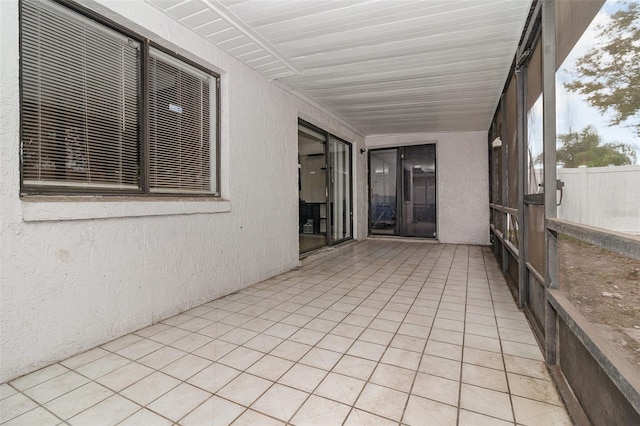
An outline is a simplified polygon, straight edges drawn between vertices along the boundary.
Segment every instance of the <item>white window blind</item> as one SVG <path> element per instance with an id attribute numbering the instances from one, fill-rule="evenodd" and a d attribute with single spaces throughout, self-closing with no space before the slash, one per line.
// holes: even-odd
<path id="1" fill-rule="evenodd" d="M 139 43 L 64 7 L 51 2 L 24 0 L 22 4 L 22 43 L 21 48 L 22 74 L 22 169 L 23 187 L 30 188 L 52 187 L 102 189 L 137 189 L 140 184 L 140 133 L 139 129 L 140 111 L 140 47 Z"/>
<path id="2" fill-rule="evenodd" d="M 211 130 L 214 125 L 215 98 L 216 84 L 215 78 L 155 49 L 150 49 L 149 72 L 149 184 L 151 192 L 180 193 L 213 193 L 215 186 L 211 164 L 215 157 L 214 144 L 215 132 Z"/>

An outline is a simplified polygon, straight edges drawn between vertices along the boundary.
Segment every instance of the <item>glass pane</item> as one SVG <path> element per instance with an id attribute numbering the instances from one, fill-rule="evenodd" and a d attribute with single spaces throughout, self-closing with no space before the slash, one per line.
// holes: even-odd
<path id="1" fill-rule="evenodd" d="M 22 175 L 25 188 L 62 187 L 66 190 L 87 188 L 96 189 L 137 189 L 139 184 L 139 47 L 137 43 L 93 21 L 54 3 L 25 1 L 22 3 L 21 35 L 22 153 Z"/>
<path id="2" fill-rule="evenodd" d="M 150 136 L 150 187 L 153 192 L 212 193 L 210 174 L 211 131 L 210 120 L 211 114 L 209 101 L 214 92 L 209 89 L 214 78 L 203 74 L 194 68 L 153 49 L 149 60 L 150 76 L 149 116 L 150 120 L 149 132 Z"/>
<path id="3" fill-rule="evenodd" d="M 330 149 L 329 164 L 331 176 L 330 189 L 332 195 L 331 200 L 331 233 L 330 237 L 332 242 L 338 241 L 351 237 L 351 145 L 331 137 L 329 147 Z"/>
<path id="4" fill-rule="evenodd" d="M 527 114 L 527 126 L 528 170 L 528 185 L 526 189 L 526 194 L 537 194 L 543 192 L 543 178 L 544 174 L 543 161 L 543 108 L 542 110 L 543 97 L 541 93 Z"/>
<path id="5" fill-rule="evenodd" d="M 625 233 L 640 234 L 640 151 L 640 96 L 638 80 L 640 76 L 640 45 L 637 40 L 640 29 L 640 3 L 611 1 L 590 3 L 586 10 L 579 2 L 559 2 L 559 22 L 570 22 L 568 34 L 561 39 L 556 77 L 557 103 L 557 176 L 565 185 L 558 193 L 558 218 Z"/>
<path id="6" fill-rule="evenodd" d="M 301 253 L 316 249 L 326 245 L 327 222 L 325 141 L 323 135 L 303 127 L 299 125 L 298 140 L 299 153 L 298 157 L 299 179 L 299 240 Z"/>
<path id="7" fill-rule="evenodd" d="M 371 234 L 394 234 L 397 221 L 397 202 L 396 198 L 397 170 L 397 149 L 387 149 L 385 150 L 376 150 L 370 151 L 371 219 Z"/>
<path id="8" fill-rule="evenodd" d="M 432 238 L 436 237 L 436 181 L 435 144 L 418 146 L 406 147 L 402 149 L 403 157 L 403 180 L 402 184 L 403 198 L 403 203 L 402 207 L 403 217 L 401 234 L 408 236 L 425 237 Z"/>

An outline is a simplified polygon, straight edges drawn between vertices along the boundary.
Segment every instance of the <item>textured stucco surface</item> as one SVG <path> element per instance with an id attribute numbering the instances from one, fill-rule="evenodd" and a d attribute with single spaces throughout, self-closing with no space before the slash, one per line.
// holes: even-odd
<path id="1" fill-rule="evenodd" d="M 299 116 L 353 143 L 356 213 L 361 219 L 357 221 L 356 236 L 366 236 L 366 199 L 363 190 L 365 167 L 364 157 L 357 154 L 365 142 L 361 136 L 322 110 L 280 88 L 145 3 L 116 1 L 82 2 L 89 7 L 219 72 L 222 76 L 222 154 L 222 194 L 227 202 L 198 203 L 163 201 L 22 201 L 19 196 L 18 1 L 0 0 L 1 49 L 0 74 L 0 316 L 0 383 L 150 324 L 184 310 L 298 266 L 297 120 Z"/>
<path id="2" fill-rule="evenodd" d="M 438 241 L 445 243 L 476 244 L 485 245 L 489 243 L 489 210 L 488 165 L 486 149 L 486 132 L 462 132 L 460 133 L 434 133 L 371 135 L 366 137 L 366 146 L 370 149 L 395 146 L 436 143 L 437 181 L 437 215 Z"/>

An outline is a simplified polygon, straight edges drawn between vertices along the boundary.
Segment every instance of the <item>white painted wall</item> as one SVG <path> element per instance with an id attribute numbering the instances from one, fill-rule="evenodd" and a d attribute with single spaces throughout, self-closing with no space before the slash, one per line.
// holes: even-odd
<path id="1" fill-rule="evenodd" d="M 368 149 L 419 144 L 436 143 L 437 181 L 437 213 L 438 241 L 445 243 L 477 244 L 484 245 L 489 244 L 489 201 L 487 147 L 486 132 L 463 132 L 461 133 L 428 133 L 406 134 L 374 135 L 367 136 L 365 142 Z"/>
<path id="2" fill-rule="evenodd" d="M 356 237 L 366 236 L 366 158 L 358 153 L 365 140 L 353 130 L 314 105 L 278 87 L 197 35 L 171 20 L 144 2 L 106 0 L 81 2 L 120 23 L 222 74 L 222 201 L 109 200 L 59 201 L 21 200 L 19 194 L 18 0 L 1 0 L 0 13 L 0 222 L 0 383 L 155 322 L 294 267 L 298 264 L 297 120 L 298 116 L 354 144 L 354 158 Z"/>
<path id="3" fill-rule="evenodd" d="M 558 209 L 558 218 L 583 224 L 616 231 L 640 235 L 640 165 L 626 166 L 578 168 L 557 168 L 557 178 L 565 182 L 562 201 Z"/>

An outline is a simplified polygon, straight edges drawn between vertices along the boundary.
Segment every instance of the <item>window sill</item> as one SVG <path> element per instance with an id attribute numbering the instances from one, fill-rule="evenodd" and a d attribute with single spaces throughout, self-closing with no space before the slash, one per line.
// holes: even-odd
<path id="1" fill-rule="evenodd" d="M 222 213 L 231 211 L 231 201 L 221 199 L 185 198 L 151 198 L 147 199 L 116 197 L 55 197 L 34 196 L 23 198 L 21 204 L 23 221 L 28 222 L 84 220 L 135 217 Z"/>

